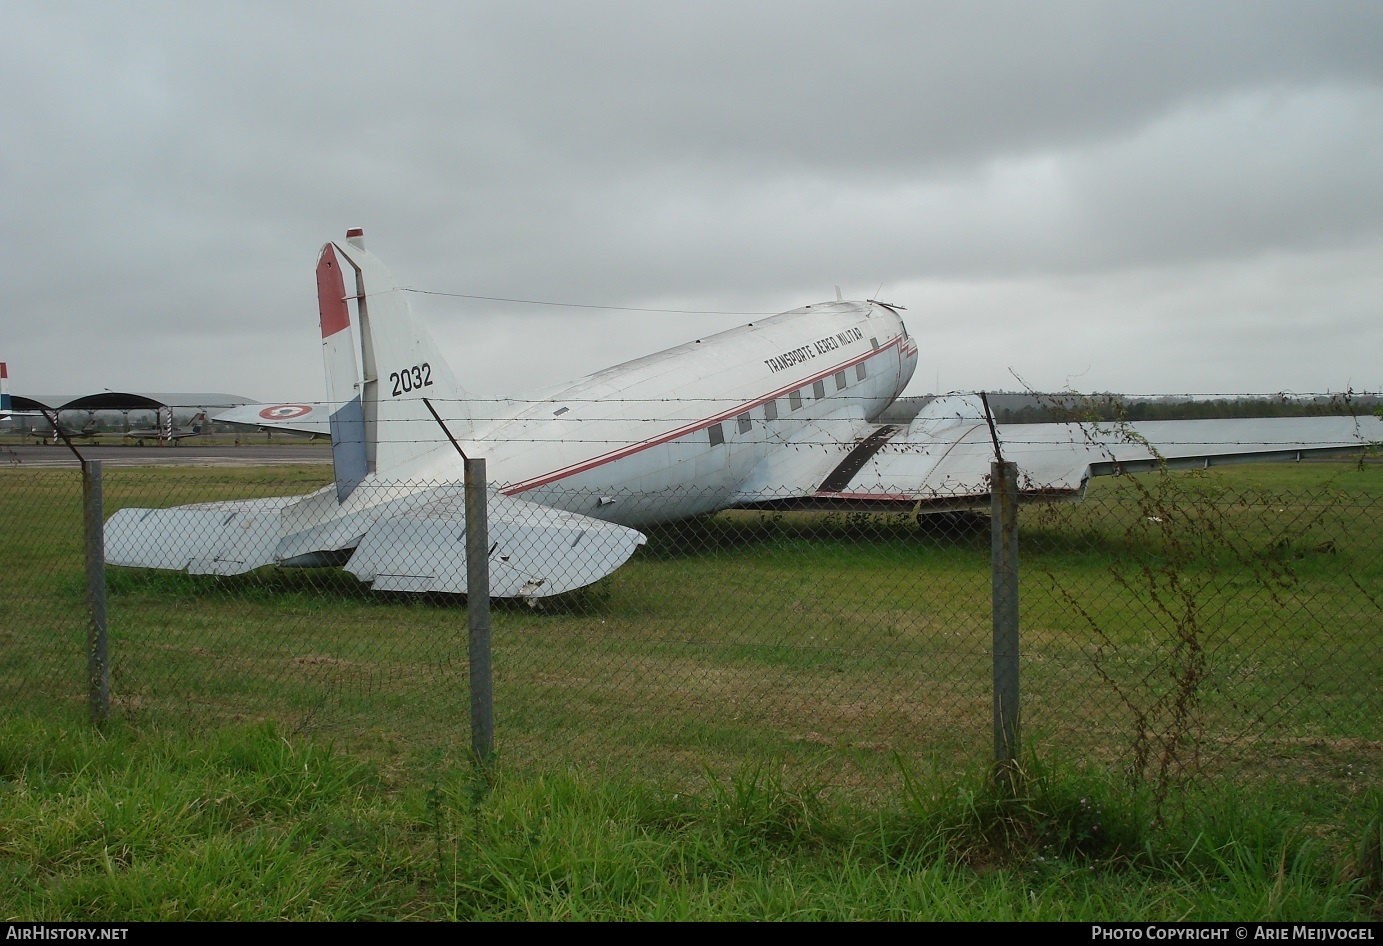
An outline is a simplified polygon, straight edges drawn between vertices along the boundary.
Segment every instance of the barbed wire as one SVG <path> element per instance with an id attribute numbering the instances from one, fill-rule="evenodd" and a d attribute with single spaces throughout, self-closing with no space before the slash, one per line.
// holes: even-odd
<path id="1" fill-rule="evenodd" d="M 781 313 L 764 311 L 735 311 L 652 308 L 534 300 L 418 289 L 411 287 L 399 287 L 400 291 L 414 294 L 526 305 L 604 310 L 613 311 L 665 314 L 716 315 L 767 317 Z"/>

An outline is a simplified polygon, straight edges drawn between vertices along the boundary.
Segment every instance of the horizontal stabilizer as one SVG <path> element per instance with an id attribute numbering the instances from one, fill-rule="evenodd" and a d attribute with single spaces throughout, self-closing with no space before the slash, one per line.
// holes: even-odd
<path id="1" fill-rule="evenodd" d="M 381 488 L 375 493 L 380 502 L 305 529 L 299 527 L 314 507 L 335 499 L 330 489 L 304 497 L 282 497 L 156 509 L 126 508 L 112 515 L 105 527 L 106 559 L 110 565 L 176 570 L 196 574 L 236 575 L 267 565 L 316 565 L 340 562 L 332 554 L 352 550 L 346 569 L 379 591 L 465 593 L 467 589 L 464 488 L 458 484 L 424 489 Z M 621 566 L 646 539 L 637 530 L 491 493 L 488 498 L 491 597 L 544 597 L 567 592 L 599 580 Z"/>
<path id="2" fill-rule="evenodd" d="M 621 566 L 646 539 L 641 533 L 623 526 L 490 493 L 488 513 L 491 597 L 547 597 L 591 584 Z M 376 521 L 361 541 L 346 568 L 378 590 L 421 592 L 465 593 L 467 584 L 466 537 L 463 488 L 457 486 L 438 489 L 426 505 Z"/>
<path id="3" fill-rule="evenodd" d="M 330 435 L 330 405 L 323 403 L 312 403 L 300 402 L 281 404 L 253 404 L 240 406 L 220 413 L 213 418 L 216 422 L 240 425 L 257 429 L 282 430 L 302 434 L 326 437 Z"/>
<path id="4" fill-rule="evenodd" d="M 178 570 L 196 574 L 235 575 L 275 562 L 274 551 L 281 535 L 280 511 L 299 497 L 278 497 L 252 500 L 203 504 L 165 509 L 124 508 L 112 515 L 105 525 L 105 554 L 108 565 Z"/>

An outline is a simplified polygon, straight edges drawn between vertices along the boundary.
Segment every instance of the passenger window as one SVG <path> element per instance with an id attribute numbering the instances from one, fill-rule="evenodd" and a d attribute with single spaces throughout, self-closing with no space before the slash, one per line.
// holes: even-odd
<path id="1" fill-rule="evenodd" d="M 819 380 L 813 383 L 813 392 L 816 399 L 820 400 L 825 398 L 825 389 L 823 381 Z"/>
<path id="2" fill-rule="evenodd" d="M 778 411 L 776 399 L 767 401 L 764 405 L 764 412 L 766 421 L 772 421 L 777 419 L 778 415 Z"/>
<path id="3" fill-rule="evenodd" d="M 750 414 L 746 412 L 738 416 L 737 421 L 739 433 L 746 433 L 750 431 L 752 427 L 752 419 Z"/>
<path id="4" fill-rule="evenodd" d="M 844 390 L 847 385 L 846 373 L 843 370 L 836 373 L 834 377 L 837 391 Z"/>
<path id="5" fill-rule="evenodd" d="M 864 362 L 860 362 L 856 367 L 856 371 L 857 381 L 863 381 L 866 377 L 866 366 Z"/>
<path id="6" fill-rule="evenodd" d="M 801 392 L 799 390 L 795 390 L 790 393 L 789 398 L 790 406 L 791 410 L 800 410 L 803 404 Z"/>
<path id="7" fill-rule="evenodd" d="M 708 427 L 709 440 L 711 445 L 723 444 L 725 440 L 723 429 L 721 424 L 717 423 Z"/>

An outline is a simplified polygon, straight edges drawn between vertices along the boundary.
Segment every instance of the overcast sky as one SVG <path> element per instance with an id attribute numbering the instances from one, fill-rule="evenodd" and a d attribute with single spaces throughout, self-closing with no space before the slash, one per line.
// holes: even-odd
<path id="1" fill-rule="evenodd" d="M 992 389 L 1221 393 L 1383 390 L 1383 2 L 780 2 L 86 3 L 10 0 L 0 7 L 0 176 L 4 195 L 0 349 L 17 393 L 81 393 L 95 390 L 226 391 L 266 401 L 323 398 L 313 267 L 321 244 L 356 225 L 404 285 L 439 292 L 624 307 L 771 313 L 844 295 L 899 303 L 922 351 L 911 392 Z M 512 396 L 749 320 L 743 315 L 675 315 L 413 297 L 466 388 Z"/>

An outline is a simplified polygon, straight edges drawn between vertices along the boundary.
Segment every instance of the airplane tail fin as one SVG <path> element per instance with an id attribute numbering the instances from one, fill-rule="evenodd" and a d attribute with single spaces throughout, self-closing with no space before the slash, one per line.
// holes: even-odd
<path id="1" fill-rule="evenodd" d="M 368 474 L 392 475 L 436 448 L 446 438 L 423 402 L 425 397 L 437 404 L 455 437 L 468 440 L 475 428 L 466 393 L 458 384 L 432 338 L 417 319 L 389 269 L 364 247 L 363 230 L 351 229 L 344 243 L 327 243 L 320 253 L 316 273 L 328 397 L 332 407 L 330 422 L 338 501 L 341 503 Z"/>
<path id="2" fill-rule="evenodd" d="M 9 387 L 9 382 L 6 363 L 0 362 L 0 420 L 8 419 L 12 411 L 11 397 Z"/>

